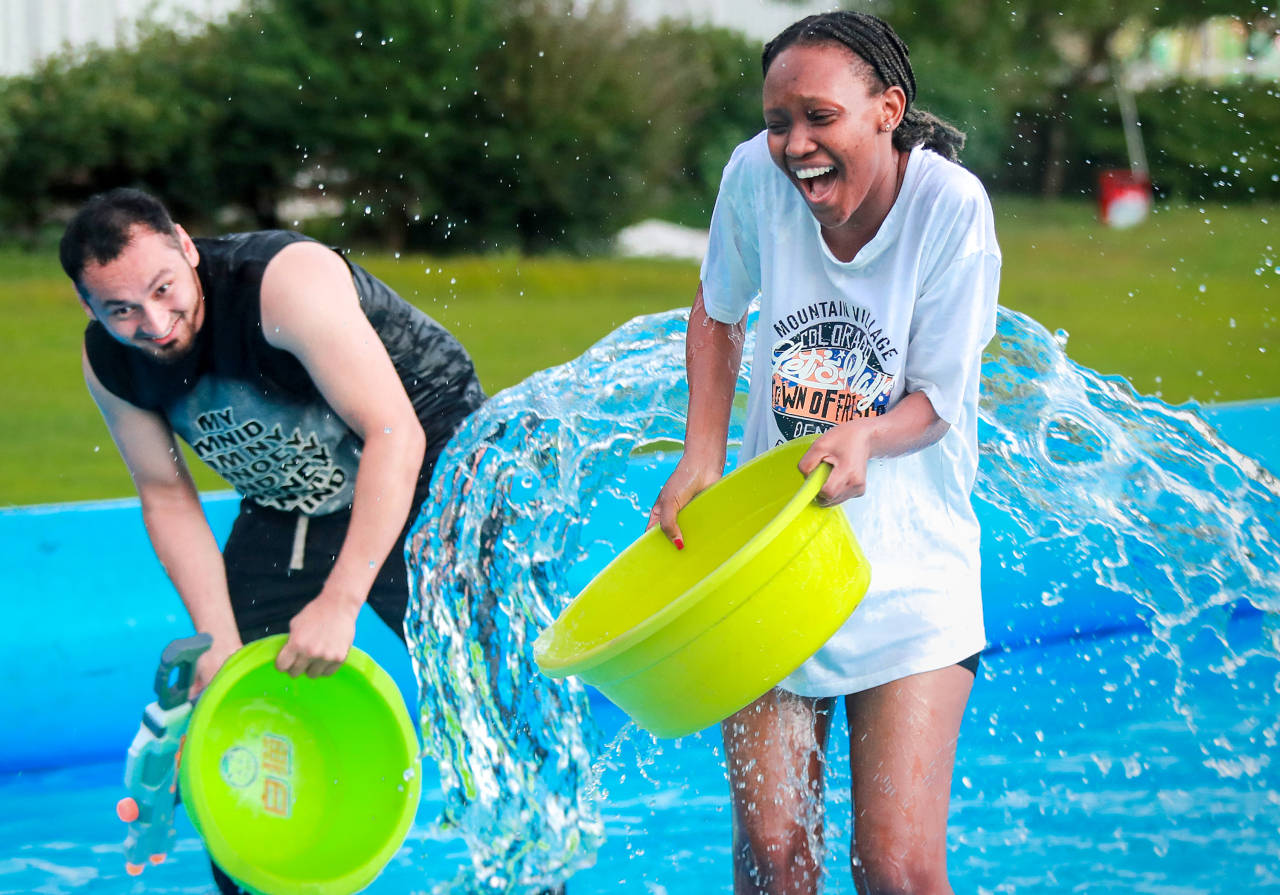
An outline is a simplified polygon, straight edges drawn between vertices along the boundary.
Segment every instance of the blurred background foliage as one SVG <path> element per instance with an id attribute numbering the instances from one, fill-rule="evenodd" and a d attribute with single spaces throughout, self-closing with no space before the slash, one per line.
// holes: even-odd
<path id="1" fill-rule="evenodd" d="M 731 31 L 674 23 L 645 26 L 629 19 L 622 4 L 565 0 L 249 0 L 243 12 L 198 30 L 151 29 L 127 46 L 56 55 L 30 74 L 0 81 L 0 239 L 32 245 L 50 244 L 74 205 L 97 190 L 124 184 L 147 187 L 168 198 L 176 216 L 197 225 L 272 227 L 308 218 L 308 232 L 335 242 L 376 244 L 397 251 L 592 250 L 625 225 L 649 216 L 705 225 L 728 152 L 759 129 L 759 44 Z M 1280 85 L 1272 78 L 1231 75 L 1193 83 L 1143 77 L 1140 64 L 1168 51 L 1169 29 L 1223 17 L 1252 53 L 1276 53 L 1276 13 L 1250 0 L 1081 0 L 1071 4 L 1026 0 L 880 0 L 855 5 L 891 19 L 912 48 L 922 104 L 970 133 L 964 160 L 995 192 L 1092 196 L 1098 169 L 1129 164 L 1115 99 L 1117 78 L 1132 81 L 1157 194 L 1186 202 L 1280 198 Z"/>

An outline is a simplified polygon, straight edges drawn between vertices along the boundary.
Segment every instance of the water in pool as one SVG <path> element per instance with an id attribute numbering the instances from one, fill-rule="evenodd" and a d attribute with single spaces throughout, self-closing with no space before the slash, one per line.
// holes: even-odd
<path id="1" fill-rule="evenodd" d="M 1257 463 L 1221 442 L 1195 413 L 1135 396 L 1126 385 L 1072 365 L 1057 339 L 1024 317 L 1004 311 L 983 369 L 982 468 L 975 498 L 985 527 L 984 574 L 990 640 L 958 748 L 951 823 L 951 874 L 957 891 L 1104 890 L 1173 893 L 1280 890 L 1280 783 L 1275 763 L 1280 675 L 1280 487 Z M 596 568 L 638 533 L 683 429 L 683 313 L 633 320 L 573 363 L 540 374 L 491 400 L 449 447 L 440 481 L 407 550 L 415 570 L 410 632 L 425 693 L 422 714 L 428 751 L 446 769 L 438 782 L 428 758 L 422 810 L 410 839 L 370 892 L 515 891 L 576 869 L 571 892 L 700 892 L 728 890 L 728 803 L 716 732 L 658 744 L 579 688 L 541 678 L 530 661 L 532 638 Z M 121 767 L 114 763 L 15 775 L 0 781 L 0 892 L 206 892 L 209 886 L 199 842 L 184 821 L 176 855 L 138 880 L 124 876 L 119 823 L 111 816 Z M 828 892 L 852 892 L 847 870 L 847 744 L 832 738 Z"/>

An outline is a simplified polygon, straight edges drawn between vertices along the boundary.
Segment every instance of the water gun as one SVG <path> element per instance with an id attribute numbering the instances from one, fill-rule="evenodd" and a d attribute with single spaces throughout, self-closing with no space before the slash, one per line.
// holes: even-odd
<path id="1" fill-rule="evenodd" d="M 130 826 L 124 845 L 127 874 L 140 875 L 148 864 L 159 864 L 164 861 L 175 838 L 173 816 L 177 801 L 177 770 L 192 707 L 189 693 L 198 659 L 212 644 L 212 635 L 202 633 L 173 641 L 163 651 L 153 684 L 157 700 L 148 704 L 143 713 L 141 725 L 129 748 L 124 780 L 130 794 L 117 802 L 116 815 Z"/>

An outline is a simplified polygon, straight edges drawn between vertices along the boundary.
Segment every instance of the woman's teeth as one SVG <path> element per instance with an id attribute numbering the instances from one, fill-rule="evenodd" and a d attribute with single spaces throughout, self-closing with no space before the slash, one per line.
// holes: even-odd
<path id="1" fill-rule="evenodd" d="M 806 180 L 821 176 L 834 171 L 834 166 L 818 167 L 799 169 L 794 172 L 796 177 L 801 180 Z"/>

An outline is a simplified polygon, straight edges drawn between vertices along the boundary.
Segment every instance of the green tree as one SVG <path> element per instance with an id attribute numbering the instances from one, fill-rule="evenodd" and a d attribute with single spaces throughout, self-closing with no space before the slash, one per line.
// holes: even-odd
<path id="1" fill-rule="evenodd" d="M 275 108 L 268 117 L 287 122 L 294 149 L 295 170 L 321 193 L 343 197 L 353 211 L 356 224 L 363 223 L 392 247 L 400 247 L 412 220 L 444 219 L 448 210 L 444 191 L 466 172 L 469 161 L 483 150 L 483 128 L 477 124 L 476 69 L 481 55 L 498 44 L 494 0 L 449 0 L 432 3 L 405 3 L 398 0 L 255 0 L 235 24 L 234 57 L 282 82 Z M 257 115 L 257 110 L 240 103 L 241 115 Z"/>
<path id="2" fill-rule="evenodd" d="M 5 198 L 3 218 L 30 235 L 60 206 L 77 203 L 96 191 L 118 185 L 141 185 L 164 195 L 178 217 L 208 219 L 228 206 L 238 206 L 264 226 L 275 224 L 275 207 L 298 166 L 288 120 L 279 114 L 278 97 L 289 95 L 278 71 L 238 58 L 231 45 L 232 34 L 225 27 L 214 26 L 186 36 L 167 29 L 150 29 L 135 45 L 55 56 L 29 75 L 0 83 L 0 192 Z"/>
<path id="3" fill-rule="evenodd" d="M 1113 84 L 1118 70 L 1116 39 L 1124 30 L 1146 40 L 1156 28 L 1196 24 L 1216 15 L 1233 15 L 1262 28 L 1270 18 L 1260 0 L 1089 0 L 1065 3 L 1042 0 L 977 0 L 962 4 L 933 0 L 886 0 L 877 4 L 854 4 L 888 18 L 913 48 L 921 47 L 928 62 L 917 67 L 924 93 L 947 78 L 931 78 L 931 68 L 940 63 L 943 73 L 964 66 L 987 83 L 986 91 L 968 101 L 976 108 L 1002 112 L 990 126 L 1002 128 L 1001 142 L 1035 141 L 1037 152 L 1029 167 L 1039 173 L 1039 190 L 1046 195 L 1059 195 L 1067 175 L 1067 148 L 1072 139 L 1071 109 L 1079 107 L 1079 95 Z"/>

